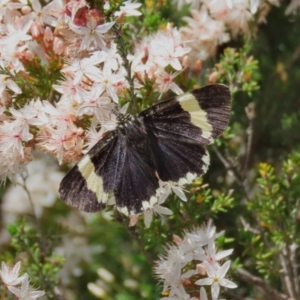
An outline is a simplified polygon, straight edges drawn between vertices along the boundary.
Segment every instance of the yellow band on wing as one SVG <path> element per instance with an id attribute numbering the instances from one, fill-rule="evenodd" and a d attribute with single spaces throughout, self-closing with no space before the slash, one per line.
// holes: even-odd
<path id="1" fill-rule="evenodd" d="M 207 112 L 204 111 L 200 106 L 196 98 L 190 93 L 188 93 L 181 95 L 177 96 L 178 101 L 179 101 L 182 108 L 186 111 L 190 113 L 191 119 L 191 123 L 196 126 L 202 130 L 202 136 L 207 139 L 210 139 L 212 135 L 213 128 L 208 120 L 207 116 Z"/>
<path id="2" fill-rule="evenodd" d="M 87 185 L 87 188 L 96 194 L 97 199 L 99 203 L 106 203 L 108 198 L 108 194 L 104 192 L 103 187 L 103 181 L 102 177 L 96 174 L 94 165 L 90 159 L 89 155 L 85 155 L 78 164 L 78 168 L 81 174 L 86 181 Z"/>

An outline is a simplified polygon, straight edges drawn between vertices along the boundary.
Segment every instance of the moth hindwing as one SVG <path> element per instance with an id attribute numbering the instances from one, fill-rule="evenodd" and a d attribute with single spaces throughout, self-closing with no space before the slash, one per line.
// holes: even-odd
<path id="1" fill-rule="evenodd" d="M 122 116 L 114 130 L 107 133 L 81 160 L 76 166 L 72 168 L 60 184 L 59 192 L 62 200 L 72 206 L 88 212 L 99 211 L 105 207 L 110 193 L 114 196 L 117 209 L 128 215 L 140 213 L 152 207 L 157 201 L 157 194 L 159 186 L 159 180 L 176 182 L 186 177 L 195 178 L 205 173 L 209 164 L 209 155 L 205 147 L 221 134 L 228 124 L 231 104 L 231 98 L 229 90 L 225 85 L 214 84 L 165 100 L 143 111 L 138 116 Z"/>

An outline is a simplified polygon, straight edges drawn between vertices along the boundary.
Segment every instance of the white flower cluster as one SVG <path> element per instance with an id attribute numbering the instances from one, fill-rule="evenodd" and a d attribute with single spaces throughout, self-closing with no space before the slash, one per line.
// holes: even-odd
<path id="1" fill-rule="evenodd" d="M 162 295 L 168 295 L 160 300 L 195 300 L 200 298 L 202 300 L 208 300 L 207 293 L 203 286 L 211 285 L 211 300 L 217 300 L 220 293 L 220 287 L 231 288 L 237 288 L 236 284 L 225 278 L 227 272 L 232 262 L 228 261 L 222 264 L 220 261 L 232 253 L 233 249 L 217 252 L 214 240 L 224 233 L 216 233 L 216 228 L 210 220 L 207 225 L 199 228 L 195 228 L 191 231 L 186 231 L 182 239 L 177 236 L 173 238 L 176 244 L 168 247 L 164 256 L 159 259 L 156 263 L 155 272 L 164 285 Z M 195 285 L 202 287 L 195 294 Z"/>
<path id="2" fill-rule="evenodd" d="M 182 39 L 187 42 L 192 49 L 189 56 L 192 62 L 199 60 L 203 61 L 215 54 L 218 45 L 228 42 L 231 38 L 231 36 L 235 36 L 239 33 L 246 35 L 250 35 L 249 23 L 255 21 L 257 17 L 256 14 L 259 14 L 258 18 L 259 22 L 263 21 L 268 11 L 268 7 L 270 4 L 279 5 L 279 0 L 273 0 L 269 1 L 263 0 L 182 0 L 175 0 L 180 8 L 183 4 L 187 4 L 191 5 L 191 17 L 186 17 L 182 18 L 186 21 L 187 26 L 181 28 Z"/>
<path id="3" fill-rule="evenodd" d="M 179 94 L 184 92 L 178 87 L 174 81 L 174 78 L 185 68 L 189 66 L 188 57 L 187 55 L 191 49 L 183 44 L 179 30 L 172 28 L 169 23 L 164 31 L 162 30 L 151 36 L 148 36 L 141 41 L 136 47 L 134 55 L 132 55 L 132 67 L 136 77 L 142 82 L 146 79 L 149 79 L 155 83 L 155 89 L 162 94 L 171 89 L 174 93 Z M 175 71 L 171 74 L 166 70 L 171 67 Z"/>
<path id="4" fill-rule="evenodd" d="M 143 212 L 144 219 L 144 223 L 147 228 L 149 228 L 151 224 L 153 218 L 153 214 L 157 214 L 163 217 L 163 215 L 171 215 L 173 214 L 171 210 L 163 206 L 162 205 L 173 191 L 182 201 L 188 201 L 184 192 L 184 188 L 187 184 L 191 184 L 196 177 L 196 174 L 188 173 L 185 178 L 181 178 L 178 182 L 166 182 L 159 180 L 159 187 L 156 192 L 156 197 L 152 197 L 152 204 L 154 204 Z M 139 215 L 130 215 L 130 224 L 131 226 L 135 225 L 138 220 Z"/>
<path id="5" fill-rule="evenodd" d="M 44 295 L 44 291 L 33 290 L 31 286 L 30 288 L 28 274 L 26 273 L 19 277 L 20 266 L 21 268 L 21 262 L 16 263 L 14 267 L 10 267 L 4 262 L 2 262 L 0 273 L 1 278 L 3 283 L 12 294 L 16 296 L 16 299 L 23 300 L 33 300 L 38 299 Z"/>

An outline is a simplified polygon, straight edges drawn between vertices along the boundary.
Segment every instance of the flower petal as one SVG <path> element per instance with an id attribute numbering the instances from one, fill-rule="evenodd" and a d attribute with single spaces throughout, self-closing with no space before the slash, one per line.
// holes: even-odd
<path id="1" fill-rule="evenodd" d="M 205 278 L 203 279 L 197 280 L 195 283 L 195 284 L 200 285 L 211 285 L 213 282 L 214 281 L 210 278 Z"/>
<path id="2" fill-rule="evenodd" d="M 228 261 L 224 263 L 221 267 L 219 271 L 219 277 L 225 277 L 226 274 L 231 264 L 231 261 Z"/>
<path id="3" fill-rule="evenodd" d="M 212 284 L 211 288 L 212 300 L 217 300 L 219 295 L 220 289 L 220 287 L 218 283 L 213 283 L 215 284 Z"/>
<path id="4" fill-rule="evenodd" d="M 229 288 L 237 288 L 237 285 L 233 282 L 225 278 L 221 278 L 219 281 L 219 284 L 224 287 Z"/>
<path id="5" fill-rule="evenodd" d="M 207 294 L 206 291 L 202 286 L 200 289 L 200 300 L 208 300 Z"/>

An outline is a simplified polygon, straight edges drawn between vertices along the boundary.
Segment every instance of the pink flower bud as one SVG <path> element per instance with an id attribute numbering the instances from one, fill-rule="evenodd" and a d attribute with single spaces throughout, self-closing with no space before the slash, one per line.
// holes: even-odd
<path id="1" fill-rule="evenodd" d="M 147 62 L 149 55 L 149 49 L 148 45 L 143 45 L 142 48 L 142 54 L 143 52 L 142 58 L 142 62 L 145 63 Z"/>
<path id="2" fill-rule="evenodd" d="M 31 32 L 32 36 L 36 39 L 40 37 L 44 34 L 44 28 L 42 24 L 38 22 L 34 22 L 31 27 Z"/>
<path id="3" fill-rule="evenodd" d="M 182 243 L 182 239 L 178 236 L 174 234 L 173 237 L 173 242 L 177 244 L 178 245 Z"/>
<path id="4" fill-rule="evenodd" d="M 194 65 L 194 70 L 196 74 L 199 74 L 201 72 L 202 68 L 202 61 L 201 60 L 197 60 Z"/>
<path id="5" fill-rule="evenodd" d="M 138 221 L 139 217 L 139 215 L 130 215 L 129 218 L 130 220 L 129 225 L 130 227 L 135 226 Z"/>
<path id="6" fill-rule="evenodd" d="M 213 72 L 209 75 L 208 82 L 211 83 L 215 83 L 217 81 L 219 73 L 218 75 L 218 72 L 215 71 Z"/>
<path id="7" fill-rule="evenodd" d="M 118 24 L 122 24 L 124 19 L 126 15 L 123 11 L 122 11 L 118 17 L 116 21 Z"/>
<path id="8" fill-rule="evenodd" d="M 51 28 L 47 26 L 45 29 L 44 34 L 44 39 L 43 37 L 44 41 L 45 41 L 49 42 L 53 40 L 53 33 L 51 29 L 49 29 Z"/>
<path id="9" fill-rule="evenodd" d="M 53 43 L 53 47 L 54 53 L 58 55 L 62 55 L 64 52 L 64 45 L 63 40 L 57 37 L 55 37 Z"/>
<path id="10" fill-rule="evenodd" d="M 24 54 L 24 58 L 29 61 L 32 61 L 34 59 L 34 55 L 32 51 L 28 50 L 26 50 Z"/>
<path id="11" fill-rule="evenodd" d="M 29 14 L 32 10 L 30 6 L 26 5 L 22 7 L 21 10 L 22 14 L 25 15 Z"/>
<path id="12" fill-rule="evenodd" d="M 183 58 L 182 62 L 182 66 L 185 68 L 191 67 L 190 66 L 190 60 L 188 56 L 186 54 Z"/>

